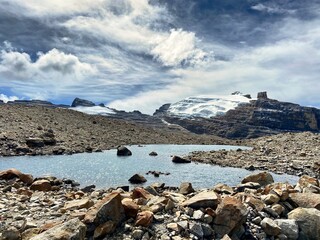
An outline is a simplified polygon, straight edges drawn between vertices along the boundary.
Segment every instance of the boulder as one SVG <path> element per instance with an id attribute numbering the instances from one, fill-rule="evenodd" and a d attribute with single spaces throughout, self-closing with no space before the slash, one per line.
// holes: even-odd
<path id="1" fill-rule="evenodd" d="M 137 187 L 133 189 L 132 194 L 132 199 L 142 198 L 147 199 L 149 199 L 153 197 L 154 195 L 142 188 L 138 187 Z"/>
<path id="2" fill-rule="evenodd" d="M 31 238 L 30 240 L 79 240 L 83 240 L 85 239 L 86 231 L 86 227 L 79 219 L 75 218 L 68 221 L 64 223 L 57 225 L 42 233 Z"/>
<path id="3" fill-rule="evenodd" d="M 207 192 L 201 192 L 196 195 L 193 197 L 183 202 L 181 205 L 184 207 L 188 206 L 189 207 L 197 209 L 202 208 L 207 208 L 207 207 L 215 209 L 217 206 L 219 202 L 219 200 L 218 196 L 215 192 L 211 191 Z"/>
<path id="4" fill-rule="evenodd" d="M 213 187 L 213 189 L 216 193 L 221 194 L 232 194 L 234 193 L 233 188 L 225 184 L 219 183 Z"/>
<path id="5" fill-rule="evenodd" d="M 113 222 L 117 225 L 123 220 L 125 215 L 124 213 L 124 209 L 121 203 L 121 196 L 119 192 L 112 192 L 99 201 L 92 207 L 87 212 L 83 221 L 88 227 L 88 231 L 92 232 L 96 227 L 109 221 Z"/>
<path id="6" fill-rule="evenodd" d="M 179 193 L 186 195 L 194 192 L 195 190 L 193 188 L 191 183 L 187 182 L 183 182 L 183 184 L 182 182 L 179 189 Z"/>
<path id="7" fill-rule="evenodd" d="M 144 176 L 143 176 L 139 174 L 134 174 L 128 181 L 133 184 L 138 184 L 143 183 L 147 181 Z"/>
<path id="8" fill-rule="evenodd" d="M 117 149 L 117 156 L 131 156 L 132 154 L 132 153 L 127 147 L 123 146 L 119 146 Z"/>
<path id="9" fill-rule="evenodd" d="M 35 148 L 44 147 L 45 144 L 43 139 L 41 138 L 27 138 L 26 141 L 27 146 L 31 148 Z"/>
<path id="10" fill-rule="evenodd" d="M 50 183 L 50 181 L 43 179 L 39 180 L 34 181 L 30 187 L 31 190 L 46 191 L 50 191 L 52 187 Z"/>
<path id="11" fill-rule="evenodd" d="M 3 240 L 21 240 L 21 235 L 19 231 L 14 227 L 9 227 L 8 229 L 2 230 L 1 229 L 0 239 Z"/>
<path id="12" fill-rule="evenodd" d="M 253 182 L 258 183 L 262 186 L 265 186 L 274 182 L 274 180 L 271 174 L 267 172 L 259 172 L 261 173 L 253 174 L 249 175 L 244 178 L 241 182 L 242 183 Z"/>
<path id="13" fill-rule="evenodd" d="M 191 160 L 185 159 L 178 156 L 173 156 L 172 161 L 174 163 L 191 163 Z"/>
<path id="14" fill-rule="evenodd" d="M 320 211 L 314 208 L 303 208 L 299 207 L 288 213 L 288 219 L 291 219 L 296 220 L 300 230 L 299 237 L 299 239 L 319 240 L 320 238 Z"/>
<path id="15" fill-rule="evenodd" d="M 293 193 L 289 195 L 290 199 L 300 207 L 307 208 L 315 208 L 319 210 L 320 210 L 320 194 L 310 193 Z"/>
<path id="16" fill-rule="evenodd" d="M 313 186 L 319 187 L 319 180 L 316 178 L 311 177 L 306 175 L 302 175 L 298 181 L 298 184 L 297 185 L 302 189 L 310 186 L 311 185 L 315 185 Z"/>
<path id="17" fill-rule="evenodd" d="M 151 222 L 152 224 L 153 218 L 153 213 L 149 211 L 145 211 L 138 213 L 136 218 L 135 225 L 138 226 L 146 227 L 150 226 Z"/>
<path id="18" fill-rule="evenodd" d="M 105 223 L 100 225 L 95 229 L 93 239 L 100 239 L 106 235 L 112 233 L 116 228 L 116 224 L 112 221 L 108 221 Z"/>
<path id="19" fill-rule="evenodd" d="M 72 107 L 84 106 L 85 107 L 92 107 L 96 105 L 92 102 L 84 99 L 76 98 L 75 98 L 72 103 L 71 106 Z"/>
<path id="20" fill-rule="evenodd" d="M 274 194 L 269 194 L 261 196 L 262 201 L 266 203 L 267 205 L 271 205 L 279 202 L 280 201 L 280 197 L 278 195 Z"/>
<path id="21" fill-rule="evenodd" d="M 82 198 L 84 199 L 70 201 L 66 202 L 64 206 L 64 209 L 68 210 L 73 209 L 80 209 L 85 208 L 87 209 L 94 205 L 93 201 L 88 198 Z"/>
<path id="22" fill-rule="evenodd" d="M 281 228 L 277 225 L 275 221 L 270 218 L 264 218 L 261 222 L 261 226 L 263 230 L 267 235 L 276 236 L 280 234 L 281 232 Z"/>
<path id="23" fill-rule="evenodd" d="M 9 180 L 13 178 L 18 178 L 22 181 L 27 184 L 31 184 L 33 182 L 33 178 L 32 175 L 27 174 L 23 174 L 23 173 L 16 169 L 12 168 L 12 169 L 5 170 L 0 172 L 0 179 Z"/>
<path id="24" fill-rule="evenodd" d="M 157 156 L 158 154 L 154 151 L 153 151 L 149 153 L 149 156 Z"/>
<path id="25" fill-rule="evenodd" d="M 299 236 L 299 232 L 298 225 L 296 221 L 292 219 L 276 219 L 275 222 L 281 229 L 281 233 L 286 235 L 288 240 L 297 240 Z"/>
<path id="26" fill-rule="evenodd" d="M 221 237 L 225 235 L 226 234 L 232 235 L 232 231 L 233 233 L 237 228 L 241 227 L 243 223 L 245 223 L 248 213 L 249 212 L 246 206 L 238 199 L 234 197 L 226 196 L 218 206 L 216 210 L 216 216 L 214 219 L 213 226 L 216 233 Z"/>
<path id="27" fill-rule="evenodd" d="M 133 200 L 129 198 L 126 198 L 121 201 L 121 202 L 125 212 L 126 217 L 129 218 L 134 218 L 136 217 L 139 210 L 139 206 L 134 202 L 133 201 Z"/>

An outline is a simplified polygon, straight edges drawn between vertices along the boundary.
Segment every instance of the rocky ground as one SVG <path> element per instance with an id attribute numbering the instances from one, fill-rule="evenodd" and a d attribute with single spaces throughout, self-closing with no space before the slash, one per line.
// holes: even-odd
<path id="1" fill-rule="evenodd" d="M 299 176 L 304 175 L 320 178 L 320 134 L 308 132 L 301 133 L 287 133 L 236 142 L 240 145 L 253 146 L 253 150 L 247 150 L 227 151 L 223 150 L 207 152 L 194 152 L 189 157 L 190 160 L 200 162 L 217 165 L 244 168 L 251 170 L 265 170 L 277 173 L 285 173 Z"/>
<path id="2" fill-rule="evenodd" d="M 14 105 L 4 104 L 0 106 L 0 156 L 55 154 L 70 154 L 74 153 L 98 151 L 113 148 L 119 145 L 140 144 L 172 143 L 181 144 L 230 144 L 232 141 L 213 136 L 192 134 L 185 131 L 163 127 L 157 129 L 101 116 L 92 116 L 68 109 L 58 108 L 53 108 L 42 106 Z"/>
<path id="3" fill-rule="evenodd" d="M 72 180 L 63 180 L 50 177 L 39 179 L 34 179 L 30 176 L 14 169 L 0 172 L 0 240 L 70 240 L 109 239 L 159 239 L 163 240 L 202 239 L 221 239 L 225 240 L 234 239 L 288 239 L 292 240 L 301 239 L 308 239 L 313 240 L 320 239 L 320 188 L 318 179 L 303 175 L 295 186 L 286 183 L 274 183 L 271 175 L 266 171 L 245 177 L 238 186 L 230 186 L 219 184 L 209 189 L 202 189 L 194 190 L 191 183 L 182 183 L 180 188 L 167 187 L 162 184 L 156 184 L 143 188 L 138 186 L 131 191 L 127 189 L 120 189 L 96 190 L 91 186 L 80 189 L 74 186 Z"/>

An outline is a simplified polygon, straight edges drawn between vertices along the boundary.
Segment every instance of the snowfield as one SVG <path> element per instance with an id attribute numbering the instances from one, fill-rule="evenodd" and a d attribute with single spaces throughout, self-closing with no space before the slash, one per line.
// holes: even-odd
<path id="1" fill-rule="evenodd" d="M 107 107 L 95 106 L 90 107 L 78 106 L 79 107 L 74 107 L 70 108 L 70 109 L 81 112 L 91 115 L 111 115 L 116 113 L 111 109 Z"/>
<path id="2" fill-rule="evenodd" d="M 240 104 L 249 103 L 250 99 L 247 98 L 241 95 L 233 95 L 221 96 L 216 95 L 212 96 L 199 96 L 189 97 L 171 105 L 168 110 L 168 113 L 172 115 L 184 118 L 192 118 L 196 117 L 209 118 L 216 116 L 225 114 L 228 110 L 234 109 Z"/>

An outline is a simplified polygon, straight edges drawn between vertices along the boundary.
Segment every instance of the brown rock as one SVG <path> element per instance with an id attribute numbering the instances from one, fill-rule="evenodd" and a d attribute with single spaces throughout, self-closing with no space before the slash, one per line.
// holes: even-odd
<path id="1" fill-rule="evenodd" d="M 194 190 L 191 183 L 187 182 L 183 182 L 183 184 L 182 182 L 179 189 L 179 193 L 186 195 L 190 193 L 194 192 Z"/>
<path id="2" fill-rule="evenodd" d="M 254 174 L 247 176 L 243 179 L 241 183 L 254 182 L 258 183 L 262 186 L 265 186 L 274 182 L 273 178 L 271 174 L 267 172 L 259 172 L 261 173 Z"/>
<path id="3" fill-rule="evenodd" d="M 153 213 L 149 211 L 144 211 L 139 213 L 138 212 L 137 217 L 135 223 L 136 226 L 140 226 L 147 227 L 152 223 L 153 219 Z"/>
<path id="4" fill-rule="evenodd" d="M 150 194 L 149 192 L 142 188 L 138 187 L 137 187 L 133 189 L 132 194 L 132 199 L 142 198 L 146 199 L 150 199 L 155 195 Z"/>
<path id="5" fill-rule="evenodd" d="M 123 220 L 124 216 L 124 211 L 123 207 L 121 203 L 121 197 L 119 192 L 112 192 L 105 197 L 88 210 L 83 221 L 89 227 L 88 231 L 92 231 L 98 226 L 107 222 L 107 221 L 111 221 L 115 223 L 117 225 Z"/>
<path id="6" fill-rule="evenodd" d="M 125 212 L 125 214 L 127 217 L 128 218 L 135 218 L 139 210 L 139 206 L 135 203 L 131 200 L 133 199 L 126 198 L 121 201 L 121 202 Z"/>
<path id="7" fill-rule="evenodd" d="M 51 189 L 51 185 L 49 181 L 47 180 L 41 179 L 43 180 L 38 180 L 32 183 L 32 185 L 30 187 L 31 190 L 46 191 L 50 191 Z"/>
<path id="8" fill-rule="evenodd" d="M 32 175 L 27 174 L 23 174 L 23 173 L 16 169 L 12 168 L 12 169 L 5 170 L 0 172 L 0 179 L 8 180 L 14 178 L 18 178 L 22 181 L 27 184 L 31 184 L 33 182 L 33 178 Z"/>
<path id="9" fill-rule="evenodd" d="M 28 240 L 37 235 L 40 233 L 40 229 L 38 228 L 30 228 L 26 230 L 20 235 L 22 236 L 22 240 Z"/>
<path id="10" fill-rule="evenodd" d="M 261 226 L 264 231 L 267 235 L 276 236 L 280 234 L 281 233 L 281 229 L 276 223 L 276 222 L 269 218 L 264 218 L 261 222 Z"/>
<path id="11" fill-rule="evenodd" d="M 238 199 L 234 197 L 226 196 L 218 206 L 216 210 L 216 216 L 214 220 L 213 225 L 215 232 L 221 237 L 225 235 L 230 233 L 232 236 L 232 232 L 236 230 L 237 228 L 241 227 L 243 223 L 245 223 L 248 212 L 249 212 L 245 205 Z"/>
<path id="12" fill-rule="evenodd" d="M 299 237 L 299 238 L 304 239 L 315 240 L 319 240 L 320 238 L 320 211 L 314 208 L 302 208 L 300 207 L 295 209 L 288 214 L 288 219 L 293 219 L 297 221 L 300 230 Z"/>
<path id="13" fill-rule="evenodd" d="M 31 238 L 30 240 L 83 240 L 85 239 L 86 231 L 86 227 L 79 219 L 75 218 L 70 220 L 66 222 L 53 227 L 46 231 L 42 233 Z"/>
<path id="14" fill-rule="evenodd" d="M 96 239 L 100 239 L 102 237 L 106 236 L 108 234 L 112 233 L 116 229 L 116 225 L 113 221 L 109 221 L 105 223 L 100 225 L 95 229 L 93 238 Z"/>
<path id="15" fill-rule="evenodd" d="M 219 194 L 230 194 L 234 193 L 233 189 L 231 189 L 233 188 L 225 184 L 220 183 L 216 185 L 213 188 L 213 190 Z"/>
<path id="16" fill-rule="evenodd" d="M 267 195 L 263 195 L 261 198 L 263 201 L 264 202 L 268 205 L 271 205 L 279 202 L 280 198 L 278 195 L 274 194 L 269 194 Z"/>
<path id="17" fill-rule="evenodd" d="M 65 203 L 64 208 L 67 210 L 74 209 L 78 209 L 87 208 L 87 209 L 94 205 L 93 201 L 88 198 L 82 198 L 84 199 L 69 201 Z"/>
<path id="18" fill-rule="evenodd" d="M 289 195 L 290 199 L 300 207 L 307 208 L 315 208 L 319 210 L 320 210 L 320 194 L 310 193 L 293 193 Z"/>
<path id="19" fill-rule="evenodd" d="M 208 192 L 201 192 L 193 197 L 183 202 L 182 205 L 184 207 L 189 206 L 189 207 L 198 209 L 199 208 L 211 208 L 215 209 L 219 202 L 219 199 L 216 193 L 212 191 Z"/>
<path id="20" fill-rule="evenodd" d="M 305 175 L 304 175 L 302 176 L 301 176 L 298 182 L 299 186 L 302 188 L 308 187 L 309 185 L 313 185 L 317 187 L 319 187 L 319 180 L 315 178 Z"/>

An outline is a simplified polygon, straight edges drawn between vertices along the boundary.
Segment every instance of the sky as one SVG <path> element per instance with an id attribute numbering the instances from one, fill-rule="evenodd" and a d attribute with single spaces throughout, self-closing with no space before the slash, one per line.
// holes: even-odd
<path id="1" fill-rule="evenodd" d="M 259 91 L 267 91 L 270 98 L 292 102 L 307 106 L 320 107 L 320 2 L 316 0 L 241 0 L 110 0 L 0 0 L 0 99 L 7 101 L 17 99 L 39 99 L 59 103 L 70 104 L 75 97 L 83 98 L 115 108 L 130 111 L 137 110 L 151 114 L 163 104 L 176 102 L 189 96 L 206 95 L 225 95 L 237 91 L 251 94 L 254 98 Z"/>

